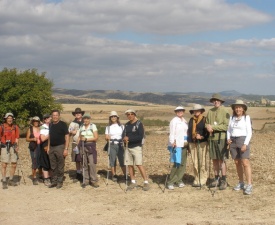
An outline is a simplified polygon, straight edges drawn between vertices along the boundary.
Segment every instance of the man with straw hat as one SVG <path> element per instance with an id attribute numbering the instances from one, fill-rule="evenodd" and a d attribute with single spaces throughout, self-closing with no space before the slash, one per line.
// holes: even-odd
<path id="1" fill-rule="evenodd" d="M 227 188 L 226 175 L 226 167 L 225 160 L 228 159 L 228 155 L 226 135 L 227 130 L 230 116 L 225 107 L 221 104 L 225 102 L 220 94 L 215 93 L 210 100 L 211 103 L 213 103 L 214 107 L 210 109 L 207 115 L 206 120 L 206 128 L 210 134 L 209 141 L 209 148 L 210 158 L 212 159 L 215 179 L 210 185 L 210 187 L 215 187 L 219 186 L 219 190 L 223 190 Z M 220 169 L 222 177 L 220 179 L 219 175 Z"/>

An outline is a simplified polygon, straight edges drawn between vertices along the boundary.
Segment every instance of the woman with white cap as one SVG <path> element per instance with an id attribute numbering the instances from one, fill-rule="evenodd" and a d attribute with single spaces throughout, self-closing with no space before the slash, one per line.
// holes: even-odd
<path id="1" fill-rule="evenodd" d="M 170 150 L 171 154 L 178 153 L 179 153 L 179 161 L 176 160 L 178 159 L 173 160 L 174 164 L 172 169 L 171 170 L 170 174 L 169 179 L 167 182 L 167 188 L 170 190 L 174 190 L 174 184 L 175 184 L 180 188 L 184 187 L 185 185 L 182 180 L 184 174 L 186 169 L 187 151 L 188 142 L 187 141 L 187 137 L 188 123 L 183 117 L 185 110 L 183 106 L 177 106 L 174 111 L 176 115 L 170 122 L 170 129 L 169 140 L 168 149 Z"/>
<path id="2" fill-rule="evenodd" d="M 33 185 L 38 185 L 38 178 L 37 180 L 36 175 L 37 169 L 39 169 L 40 167 L 39 163 L 40 159 L 40 141 L 41 143 L 40 134 L 40 119 L 38 116 L 34 116 L 31 120 L 31 125 L 27 131 L 26 137 L 26 141 L 29 142 L 29 147 L 32 163 L 32 169 Z M 42 174 L 42 170 L 40 169 L 40 174 Z"/>
<path id="3" fill-rule="evenodd" d="M 200 187 L 206 184 L 207 180 L 207 157 L 206 157 L 208 153 L 208 144 L 207 142 L 209 134 L 206 128 L 205 129 L 205 124 L 206 118 L 202 115 L 205 111 L 205 109 L 199 104 L 195 104 L 191 110 L 189 111 L 192 116 L 189 121 L 188 128 L 188 137 L 189 149 L 191 153 L 191 157 L 193 164 L 193 170 L 195 178 L 192 186 L 195 187 Z"/>
<path id="4" fill-rule="evenodd" d="M 119 117 L 116 111 L 111 111 L 109 118 L 109 125 L 106 127 L 105 132 L 105 138 L 109 143 L 109 161 L 111 169 L 112 175 L 112 179 L 115 183 L 116 182 L 118 178 L 116 168 L 117 158 L 119 162 L 119 163 L 124 175 L 125 175 L 126 171 L 124 163 L 124 153 L 122 137 L 124 127 L 120 122 Z"/>
<path id="5" fill-rule="evenodd" d="M 231 107 L 233 111 L 233 115 L 230 119 L 228 128 L 227 133 L 227 142 L 230 147 L 231 156 L 235 163 L 239 180 L 239 182 L 234 188 L 235 191 L 244 190 L 244 194 L 248 195 L 252 193 L 252 184 L 251 167 L 249 159 L 250 157 L 250 142 L 252 135 L 251 119 L 249 115 L 246 115 L 247 107 L 242 100 L 237 100 Z M 244 184 L 243 172 L 244 172 L 247 180 L 247 185 Z"/>

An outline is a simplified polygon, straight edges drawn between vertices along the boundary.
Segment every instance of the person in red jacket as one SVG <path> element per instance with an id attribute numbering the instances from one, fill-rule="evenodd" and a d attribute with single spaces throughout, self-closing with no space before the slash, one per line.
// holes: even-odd
<path id="1" fill-rule="evenodd" d="M 11 112 L 5 114 L 4 120 L 5 120 L 3 124 L 0 126 L 1 146 L 1 152 L 2 174 L 2 183 L 3 189 L 7 189 L 8 185 L 13 186 L 17 186 L 17 183 L 14 181 L 13 176 L 14 176 L 17 164 L 18 156 L 17 154 L 19 149 L 19 128 L 17 125 L 13 124 L 14 116 Z M 6 174 L 7 166 L 10 161 L 11 163 L 11 167 L 9 175 L 9 182 L 7 182 Z"/>

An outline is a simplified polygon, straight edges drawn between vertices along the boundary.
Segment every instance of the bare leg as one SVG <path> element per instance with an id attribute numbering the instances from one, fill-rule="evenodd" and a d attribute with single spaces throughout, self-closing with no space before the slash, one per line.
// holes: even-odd
<path id="1" fill-rule="evenodd" d="M 144 181 L 148 180 L 144 167 L 141 165 L 137 165 L 138 168 L 144 180 Z"/>
<path id="2" fill-rule="evenodd" d="M 252 183 L 252 177 L 251 173 L 252 175 L 250 163 L 249 159 L 242 159 L 242 165 L 243 165 L 246 177 L 247 183 L 250 184 Z"/>

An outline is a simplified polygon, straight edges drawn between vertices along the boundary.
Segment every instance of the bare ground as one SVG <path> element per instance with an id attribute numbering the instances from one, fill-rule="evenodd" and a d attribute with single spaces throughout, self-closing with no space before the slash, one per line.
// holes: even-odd
<path id="1" fill-rule="evenodd" d="M 0 189 L 0 200 L 1 204 L 0 215 L 0 224 L 132 224 L 157 224 L 161 225 L 168 224 L 208 224 L 275 224 L 275 179 L 274 131 L 266 133 L 257 133 L 253 135 L 251 160 L 253 172 L 253 182 L 254 188 L 252 196 L 246 196 L 241 192 L 231 191 L 238 180 L 232 160 L 228 160 L 228 182 L 230 186 L 227 190 L 214 192 L 205 187 L 201 190 L 191 187 L 192 180 L 191 163 L 192 158 L 188 157 L 187 173 L 184 177 L 185 187 L 181 189 L 177 188 L 173 191 L 164 190 L 165 175 L 169 172 L 168 152 L 166 149 L 167 135 L 148 135 L 144 149 L 144 164 L 150 179 L 151 189 L 145 193 L 141 188 L 125 193 L 125 183 L 115 183 L 109 180 L 107 185 L 106 175 L 107 161 L 106 153 L 101 151 L 104 144 L 102 135 L 98 143 L 99 159 L 98 169 L 100 178 L 100 187 L 96 189 L 90 186 L 84 189 L 81 188 L 79 183 L 73 183 L 71 178 L 74 174 L 74 164 L 70 162 L 71 158 L 67 157 L 65 179 L 63 188 L 58 190 L 46 188 L 42 183 L 34 187 L 29 176 L 31 174 L 29 153 L 24 138 L 21 142 L 21 166 L 26 182 L 25 186 L 20 169 L 16 173 L 20 178 L 20 185 L 16 187 L 11 187 L 7 190 Z M 142 185 L 141 175 L 137 172 L 137 181 Z"/>

